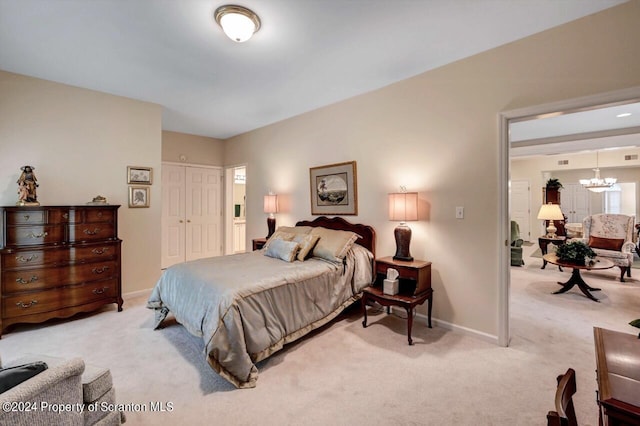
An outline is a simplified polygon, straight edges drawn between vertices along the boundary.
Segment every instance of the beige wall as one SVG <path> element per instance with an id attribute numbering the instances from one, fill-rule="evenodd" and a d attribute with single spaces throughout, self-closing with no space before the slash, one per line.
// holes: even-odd
<path id="1" fill-rule="evenodd" d="M 16 189 L 21 165 L 34 165 L 39 184 L 38 199 L 42 205 L 61 205 L 84 204 L 99 194 L 105 196 L 111 204 L 119 204 L 119 236 L 122 240 L 122 280 L 124 293 L 152 287 L 160 274 L 160 217 L 161 213 L 159 175 L 161 155 L 161 106 L 1 71 L 0 73 L 0 204 L 13 206 L 17 200 Z M 127 166 L 150 166 L 156 171 L 154 183 L 151 187 L 150 208 L 128 209 Z"/>
<path id="2" fill-rule="evenodd" d="M 378 233 L 377 255 L 394 254 L 393 228 L 397 225 L 387 220 L 387 193 L 397 191 L 401 185 L 419 193 L 426 219 L 409 224 L 413 230 L 411 250 L 414 257 L 433 261 L 434 316 L 443 321 L 486 334 L 489 339 L 497 336 L 499 276 L 496 260 L 500 254 L 498 193 L 501 187 L 498 180 L 499 137 L 498 132 L 498 114 L 503 111 L 640 85 L 640 8 L 640 1 L 632 2 L 454 63 L 384 88 L 232 138 L 225 147 L 225 164 L 247 164 L 248 239 L 262 236 L 266 228 L 261 199 L 270 190 L 285 196 L 283 212 L 277 215 L 278 225 L 293 224 L 297 219 L 310 218 L 309 167 L 346 161 L 357 160 L 359 215 L 348 219 L 373 225 Z M 465 206 L 465 219 L 455 219 L 455 206 Z"/>
<path id="3" fill-rule="evenodd" d="M 208 137 L 168 131 L 162 131 L 162 161 L 169 162 L 176 162 L 217 166 L 224 166 L 224 141 L 217 139 Z"/>

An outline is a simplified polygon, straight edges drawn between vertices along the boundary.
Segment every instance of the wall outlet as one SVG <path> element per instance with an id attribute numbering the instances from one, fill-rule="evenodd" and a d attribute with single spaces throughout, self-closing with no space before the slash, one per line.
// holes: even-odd
<path id="1" fill-rule="evenodd" d="M 464 207 L 460 206 L 456 207 L 456 218 L 459 219 L 463 219 L 464 217 Z"/>

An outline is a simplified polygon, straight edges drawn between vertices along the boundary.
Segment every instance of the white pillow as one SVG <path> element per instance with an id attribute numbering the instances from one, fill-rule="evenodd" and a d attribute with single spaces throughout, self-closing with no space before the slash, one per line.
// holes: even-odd
<path id="1" fill-rule="evenodd" d="M 286 241 L 282 239 L 276 239 L 271 242 L 269 247 L 265 250 L 265 255 L 269 257 L 276 258 L 289 262 L 294 261 L 300 246 L 297 242 L 291 241 Z"/>
<path id="2" fill-rule="evenodd" d="M 321 227 L 316 227 L 311 230 L 311 235 L 317 235 L 320 237 L 313 250 L 313 256 L 318 257 L 335 262 L 341 262 L 358 237 L 356 233 L 350 231 L 334 230 Z"/>

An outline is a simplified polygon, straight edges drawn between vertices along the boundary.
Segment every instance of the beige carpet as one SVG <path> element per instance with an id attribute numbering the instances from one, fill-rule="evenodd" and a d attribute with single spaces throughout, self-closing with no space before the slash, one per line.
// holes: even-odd
<path id="1" fill-rule="evenodd" d="M 144 307 L 144 298 L 126 300 L 124 312 L 117 313 L 113 307 L 77 319 L 51 322 L 46 325 L 20 325 L 0 339 L 0 352 L 6 361 L 26 353 L 39 353 L 67 357 L 81 356 L 89 363 L 110 367 L 113 374 L 118 402 L 149 405 L 150 401 L 172 402 L 173 412 L 127 412 L 128 425 L 214 424 L 228 425 L 546 425 L 546 412 L 553 408 L 556 376 L 572 366 L 577 372 L 578 388 L 575 403 L 581 425 L 597 425 L 595 366 L 592 327 L 596 325 L 631 333 L 638 332 L 627 322 L 640 316 L 640 284 L 634 277 L 625 284 L 617 283 L 614 270 L 584 275 L 588 283 L 603 287 L 601 304 L 590 301 L 576 291 L 561 295 L 549 294 L 558 287 L 555 281 L 569 277 L 553 268 L 540 271 L 541 260 L 532 259 L 522 268 L 512 267 L 512 342 L 509 348 L 498 347 L 475 338 L 440 328 L 428 329 L 422 320 L 414 324 L 414 347 L 406 344 L 405 321 L 397 316 L 375 313 L 368 328 L 362 329 L 360 313 L 356 310 L 259 364 L 260 375 L 256 389 L 236 390 L 208 367 L 202 353 L 203 343 L 174 321 L 161 331 L 152 331 L 152 313 Z"/>

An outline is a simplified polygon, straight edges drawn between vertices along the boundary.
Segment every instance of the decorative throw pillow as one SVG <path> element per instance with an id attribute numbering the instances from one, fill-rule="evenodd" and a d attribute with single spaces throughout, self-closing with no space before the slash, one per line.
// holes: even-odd
<path id="1" fill-rule="evenodd" d="M 0 394 L 35 376 L 48 368 L 46 363 L 40 361 L 32 363 L 1 369 L 0 370 Z"/>
<path id="2" fill-rule="evenodd" d="M 600 237 L 590 236 L 589 239 L 588 245 L 593 248 L 596 248 L 608 250 L 620 251 L 624 243 L 624 239 L 604 238 Z"/>
<path id="3" fill-rule="evenodd" d="M 276 240 L 292 241 L 296 234 L 282 231 L 278 228 L 266 242 L 263 247 L 264 249 L 268 249 L 272 242 Z"/>
<path id="4" fill-rule="evenodd" d="M 356 233 L 348 231 L 334 230 L 321 227 L 316 227 L 311 230 L 311 235 L 317 235 L 320 237 L 313 250 L 313 256 L 336 262 L 341 262 L 358 237 Z"/>
<path id="5" fill-rule="evenodd" d="M 269 247 L 265 250 L 265 255 L 269 257 L 276 258 L 289 262 L 291 262 L 295 260 L 298 251 L 300 247 L 298 243 L 293 241 L 286 241 L 282 239 L 276 239 L 271 242 Z"/>
<path id="6" fill-rule="evenodd" d="M 300 250 L 298 252 L 297 257 L 299 261 L 304 261 L 305 259 L 314 247 L 320 237 L 318 235 L 310 234 L 298 234 L 294 237 L 293 241 L 297 242 L 300 246 Z"/>

